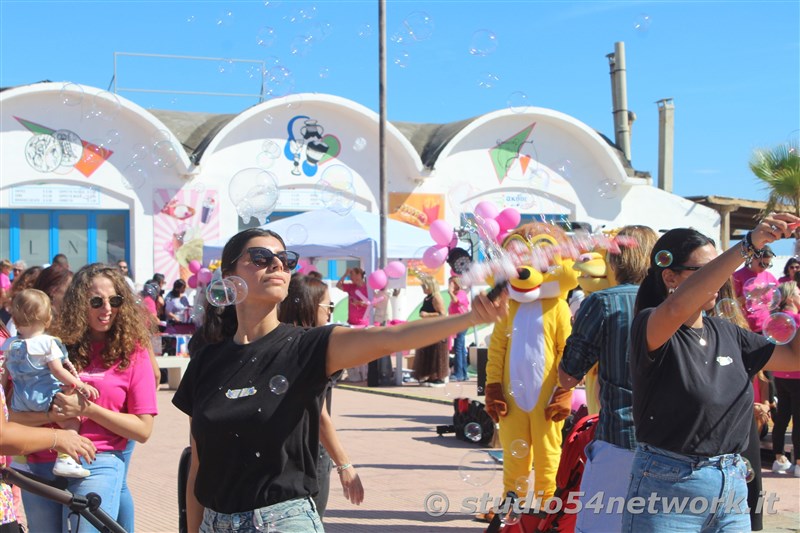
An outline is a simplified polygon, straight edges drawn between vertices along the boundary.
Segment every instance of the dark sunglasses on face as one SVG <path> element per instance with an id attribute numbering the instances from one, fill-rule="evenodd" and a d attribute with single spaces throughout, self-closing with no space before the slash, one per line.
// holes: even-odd
<path id="1" fill-rule="evenodd" d="M 234 260 L 234 263 L 245 254 L 243 253 L 248 253 L 251 261 L 256 267 L 263 268 L 269 266 L 273 263 L 275 256 L 279 259 L 282 265 L 284 271 L 291 271 L 297 266 L 299 259 L 299 254 L 291 251 L 284 251 L 274 252 L 268 248 L 258 247 L 252 247 L 247 249 Z"/>
<path id="2" fill-rule="evenodd" d="M 687 266 L 683 265 L 685 266 L 678 266 L 668 267 L 672 270 L 677 272 L 684 271 L 696 271 L 700 270 L 703 266 Z"/>
<path id="3" fill-rule="evenodd" d="M 329 310 L 330 311 L 332 311 L 334 308 L 335 306 L 333 301 L 327 303 L 321 303 L 318 305 Z"/>
<path id="4" fill-rule="evenodd" d="M 124 301 L 124 297 L 119 295 L 115 295 L 108 298 L 109 305 L 113 308 L 118 308 L 122 305 Z M 94 309 L 98 309 L 102 307 L 106 299 L 98 296 L 90 298 L 89 302 L 90 306 Z"/>

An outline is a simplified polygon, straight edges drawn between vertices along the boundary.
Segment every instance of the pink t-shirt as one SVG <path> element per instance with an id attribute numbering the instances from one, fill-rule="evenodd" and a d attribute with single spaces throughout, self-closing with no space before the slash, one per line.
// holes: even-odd
<path id="1" fill-rule="evenodd" d="M 8 275 L 4 273 L 0 273 L 0 289 L 5 290 L 7 290 L 11 288 L 11 283 L 10 279 Z"/>
<path id="2" fill-rule="evenodd" d="M 352 283 L 343 283 L 342 290 L 347 293 L 349 298 L 348 303 L 348 323 L 351 325 L 364 326 L 368 325 L 368 317 L 365 316 L 369 299 L 366 285 L 358 286 Z"/>
<path id="3" fill-rule="evenodd" d="M 752 278 L 756 278 L 756 282 L 765 282 L 777 285 L 777 280 L 768 270 L 757 274 L 747 267 L 743 267 L 733 274 L 733 284 L 734 292 L 737 297 L 743 297 L 743 287 L 746 282 Z M 770 310 L 766 309 L 754 312 L 750 312 L 742 308 L 751 330 L 758 333 L 762 332 L 762 327 L 764 320 L 770 315 Z"/>
<path id="4" fill-rule="evenodd" d="M 777 378 L 788 379 L 800 379 L 800 371 L 783 372 L 773 371 L 773 377 Z M 786 314 L 794 318 L 796 325 L 800 328 L 800 314 L 793 313 L 788 311 L 782 311 Z"/>
<path id="5" fill-rule="evenodd" d="M 454 315 L 466 313 L 469 309 L 469 303 L 466 291 L 462 290 L 458 290 L 456 294 L 456 298 L 451 300 L 448 309 L 448 315 Z"/>

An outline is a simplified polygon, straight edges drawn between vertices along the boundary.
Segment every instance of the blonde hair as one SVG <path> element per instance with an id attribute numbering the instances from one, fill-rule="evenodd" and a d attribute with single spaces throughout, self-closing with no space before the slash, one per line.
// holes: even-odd
<path id="1" fill-rule="evenodd" d="M 797 287 L 797 283 L 794 281 L 788 281 L 779 284 L 777 288 L 779 292 L 780 296 L 780 302 L 778 308 L 781 312 L 787 307 L 789 298 L 793 296 Z"/>
<path id="2" fill-rule="evenodd" d="M 620 246 L 620 253 L 608 253 L 608 263 L 614 271 L 614 276 L 619 284 L 630 284 L 639 285 L 646 276 L 649 265 L 649 257 L 652 249 L 659 236 L 649 227 L 641 225 L 629 225 L 620 229 L 617 235 L 631 237 L 636 240 L 638 246 Z"/>
<path id="3" fill-rule="evenodd" d="M 438 284 L 435 279 L 431 276 L 426 276 L 423 278 L 421 278 L 421 283 L 423 288 L 428 290 L 432 294 L 439 293 L 439 288 Z"/>
<path id="4" fill-rule="evenodd" d="M 51 304 L 50 299 L 45 292 L 35 289 L 24 289 L 15 295 L 13 299 L 10 312 L 16 326 L 21 326 L 25 327 L 40 324 L 46 329 L 49 325 L 52 319 Z"/>

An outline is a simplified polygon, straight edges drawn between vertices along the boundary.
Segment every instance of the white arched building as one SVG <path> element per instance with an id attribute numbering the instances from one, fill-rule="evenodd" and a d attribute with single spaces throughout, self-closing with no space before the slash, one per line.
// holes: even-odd
<path id="1" fill-rule="evenodd" d="M 42 83 L 3 90 L 0 94 L 0 257 L 35 264 L 49 263 L 55 253 L 66 253 L 74 270 L 85 262 L 127 259 L 139 284 L 156 272 L 165 273 L 168 281 L 187 274 L 186 263 L 202 253 L 202 244 L 230 236 L 243 227 L 258 224 L 255 217 L 245 223 L 239 213 L 279 218 L 313 209 L 379 211 L 378 114 L 355 102 L 331 95 L 303 94 L 271 100 L 232 115 L 145 110 L 131 101 L 96 88 L 60 83 Z M 637 174 L 613 144 L 581 121 L 554 110 L 532 107 L 497 111 L 457 123 L 441 125 L 399 123 L 387 125 L 388 186 L 391 217 L 425 227 L 438 217 L 459 225 L 459 217 L 481 200 L 519 209 L 526 217 L 588 223 L 595 228 L 637 223 L 660 229 L 688 225 L 717 238 L 721 227 L 718 212 L 652 186 L 648 174 Z M 253 180 L 274 177 L 274 186 Z M 332 279 L 339 278 L 324 265 L 322 269 Z"/>

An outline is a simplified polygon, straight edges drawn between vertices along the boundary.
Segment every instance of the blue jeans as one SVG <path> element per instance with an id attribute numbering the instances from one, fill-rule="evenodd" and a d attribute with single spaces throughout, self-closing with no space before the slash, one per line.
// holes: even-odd
<path id="1" fill-rule="evenodd" d="M 125 468 L 120 496 L 119 510 L 117 518 L 118 523 L 129 533 L 134 533 L 135 528 L 134 511 L 134 504 L 132 496 L 128 488 L 127 481 L 128 472 L 133 451 L 136 441 L 129 439 L 126 447 L 122 454 Z"/>
<path id="2" fill-rule="evenodd" d="M 750 531 L 750 520 L 747 508 L 746 465 L 739 454 L 728 454 L 711 457 L 683 455 L 640 443 L 634 455 L 621 531 L 635 533 L 655 531 L 685 532 Z M 635 496 L 638 500 L 634 505 Z"/>
<path id="3" fill-rule="evenodd" d="M 51 500 L 35 495 L 23 490 L 21 491 L 24 510 L 29 531 L 34 532 L 58 532 L 62 531 L 62 516 L 64 507 L 60 504 Z M 52 472 L 54 462 L 46 463 L 28 463 L 29 470 L 35 475 L 46 480 L 54 480 L 55 477 Z"/>
<path id="4" fill-rule="evenodd" d="M 282 533 L 309 533 L 324 532 L 323 527 L 311 498 L 297 498 L 247 512 L 228 514 L 218 513 L 206 507 L 200 529 L 200 533 L 255 533 L 259 532 Z"/>
<path id="5" fill-rule="evenodd" d="M 581 510 L 577 516 L 575 531 L 582 533 L 620 531 L 622 520 L 622 514 L 618 512 L 607 512 L 603 509 L 596 513 L 592 507 L 592 498 L 597 498 L 597 494 L 601 494 L 605 503 L 609 502 L 609 498 L 625 498 L 628 491 L 630 470 L 634 457 L 634 451 L 626 448 L 622 448 L 602 440 L 593 440 L 586 447 L 585 452 L 587 459 L 580 485 L 580 490 L 583 494 L 580 499 L 581 503 Z"/>
<path id="6" fill-rule="evenodd" d="M 454 349 L 455 359 L 453 379 L 461 381 L 468 379 L 467 370 L 468 365 L 467 352 L 465 342 L 466 330 L 455 334 L 453 347 Z"/>
<path id="7" fill-rule="evenodd" d="M 118 517 L 123 478 L 125 474 L 125 465 L 123 457 L 123 452 L 119 451 L 97 453 L 94 463 L 88 464 L 83 461 L 82 465 L 92 473 L 89 477 L 79 479 L 71 478 L 68 482 L 68 490 L 74 494 L 85 495 L 91 492 L 98 494 L 101 498 L 101 508 L 112 518 Z M 86 519 L 80 518 L 80 528 L 77 527 L 78 516 L 69 517 L 73 533 L 99 533 Z M 69 511 L 65 506 L 63 513 L 63 522 L 66 526 Z"/>

